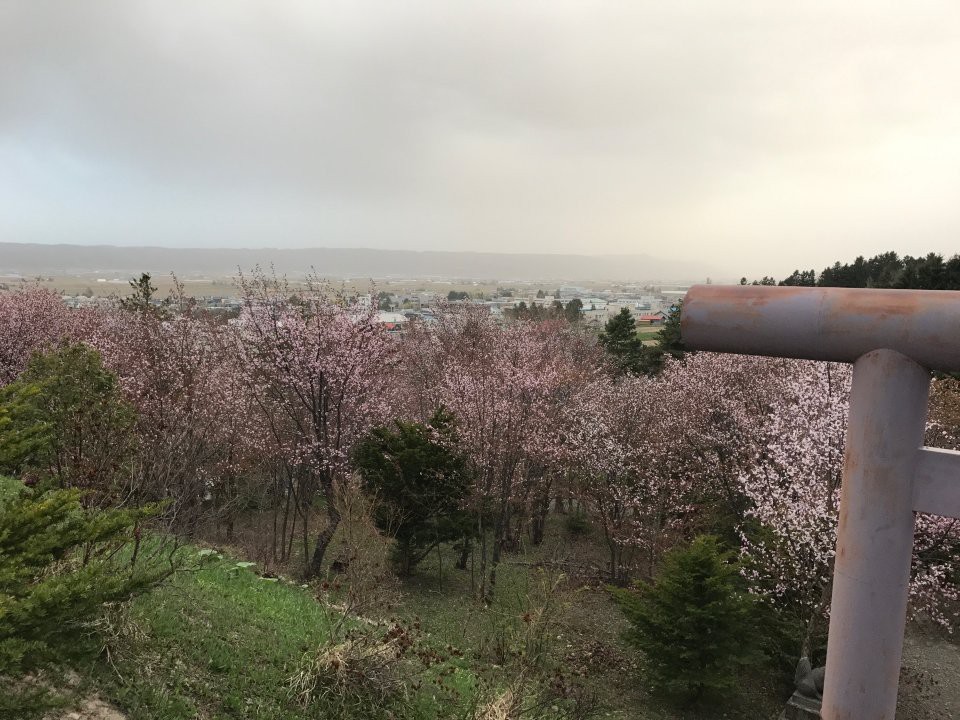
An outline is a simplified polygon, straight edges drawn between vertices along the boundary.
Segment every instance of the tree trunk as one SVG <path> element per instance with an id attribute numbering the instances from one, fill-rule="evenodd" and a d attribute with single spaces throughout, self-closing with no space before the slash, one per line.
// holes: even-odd
<path id="1" fill-rule="evenodd" d="M 489 580 L 484 599 L 488 605 L 493 603 L 496 581 L 496 573 L 506 542 L 510 518 L 509 514 L 510 508 L 509 500 L 505 499 L 502 503 L 499 516 L 494 525 L 494 541 L 490 565 Z"/>
<path id="2" fill-rule="evenodd" d="M 486 599 L 486 586 L 487 550 L 488 534 L 482 520 L 482 512 L 479 520 L 480 544 L 480 561 L 477 576 L 479 583 L 477 590 L 477 598 L 482 601 Z"/>
<path id="3" fill-rule="evenodd" d="M 440 544 L 438 542 L 436 546 L 438 561 L 438 589 L 442 589 L 443 569 L 442 562 L 443 558 Z"/>
<path id="4" fill-rule="evenodd" d="M 312 556 L 304 574 L 307 579 L 316 577 L 320 574 L 327 549 L 335 534 L 341 519 L 341 515 L 336 504 L 336 494 L 331 481 L 326 481 L 324 491 L 327 508 L 327 526 L 317 536 Z"/>
<path id="5" fill-rule="evenodd" d="M 532 543 L 536 546 L 542 544 L 544 537 L 546 520 L 548 515 L 550 503 L 549 495 L 545 495 L 537 501 L 535 509 L 535 514 L 532 526 Z"/>
<path id="6" fill-rule="evenodd" d="M 502 531 L 495 533 L 495 537 L 490 564 L 489 580 L 488 581 L 484 599 L 487 605 L 492 605 L 494 598 L 496 583 L 496 578 L 497 568 L 501 558 L 504 541 Z"/>
<path id="7" fill-rule="evenodd" d="M 523 512 L 523 508 L 518 508 L 515 529 L 513 535 L 508 537 L 509 547 L 516 552 L 521 546 L 521 539 L 524 533 L 524 524 L 526 521 L 527 513 Z"/>
<path id="8" fill-rule="evenodd" d="M 327 549 L 336 531 L 340 521 L 340 516 L 338 512 L 334 511 L 333 513 L 328 513 L 328 525 L 318 534 L 311 559 L 305 573 L 305 578 L 310 579 L 316 577 L 320 574 Z"/>
<path id="9" fill-rule="evenodd" d="M 397 541 L 398 548 L 397 557 L 400 577 L 410 577 L 413 572 L 413 567 L 422 559 L 423 555 L 419 557 L 414 558 L 414 548 L 410 539 L 403 541 Z"/>
<path id="10" fill-rule="evenodd" d="M 468 538 L 464 538 L 459 547 L 460 553 L 457 561 L 455 567 L 460 570 L 465 570 L 467 567 L 467 563 L 472 551 L 472 541 Z"/>
<path id="11" fill-rule="evenodd" d="M 807 621 L 804 635 L 801 645 L 800 657 L 807 657 L 813 662 L 813 654 L 814 650 L 813 643 L 816 637 L 826 609 L 829 605 L 832 596 L 834 563 L 830 562 L 829 568 L 828 581 L 821 589 L 821 593 L 819 601 L 812 611 Z"/>

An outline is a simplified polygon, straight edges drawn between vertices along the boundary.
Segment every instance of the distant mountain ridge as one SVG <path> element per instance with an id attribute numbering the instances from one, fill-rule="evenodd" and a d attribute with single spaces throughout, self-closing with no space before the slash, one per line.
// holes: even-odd
<path id="1" fill-rule="evenodd" d="M 704 263 L 667 260 L 644 255 L 597 255 L 423 251 L 334 248 L 276 249 L 234 249 L 139 247 L 58 244 L 0 243 L 0 274 L 18 273 L 24 275 L 132 274 L 137 273 L 220 276 L 234 275 L 238 268 L 248 271 L 257 265 L 264 267 L 272 265 L 280 274 L 302 275 L 312 267 L 321 275 L 332 278 L 458 278 L 476 280 L 534 280 L 672 282 L 702 281 L 712 270 Z"/>

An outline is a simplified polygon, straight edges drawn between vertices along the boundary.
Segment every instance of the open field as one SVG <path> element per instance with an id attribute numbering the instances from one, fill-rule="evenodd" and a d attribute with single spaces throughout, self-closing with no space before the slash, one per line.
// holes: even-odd
<path id="1" fill-rule="evenodd" d="M 652 327 L 645 326 L 637 330 L 637 336 L 645 346 L 652 346 L 656 344 L 658 339 L 658 335 L 661 329 L 660 326 Z"/>
<path id="2" fill-rule="evenodd" d="M 468 282 L 451 282 L 364 278 L 345 281 L 340 280 L 332 281 L 333 287 L 342 287 L 349 291 L 369 292 L 371 288 L 388 292 L 433 292 L 444 295 L 452 290 L 489 295 L 496 292 L 498 285 L 494 283 Z M 39 285 L 62 294 L 75 295 L 88 291 L 97 297 L 124 296 L 129 294 L 129 281 L 133 277 L 92 276 L 40 276 L 27 279 L 30 285 Z M 175 279 L 183 284 L 187 294 L 193 296 L 232 296 L 241 294 L 233 276 L 210 277 L 180 276 Z M 172 275 L 152 275 L 152 282 L 157 287 L 159 296 L 164 297 L 174 289 L 175 281 Z M 21 284 L 18 278 L 0 276 L 0 282 L 11 288 Z M 303 284 L 291 278 L 291 285 L 295 288 Z"/>
<path id="3" fill-rule="evenodd" d="M 410 279 L 362 277 L 347 280 L 333 279 L 330 284 L 348 291 L 369 292 L 371 288 L 381 291 L 400 294 L 406 293 L 429 292 L 444 296 L 450 291 L 467 292 L 473 295 L 494 296 L 499 288 L 513 288 L 520 298 L 535 294 L 540 289 L 549 294 L 555 291 L 559 283 L 476 281 L 459 279 L 443 280 L 434 278 Z M 122 296 L 129 294 L 129 282 L 134 276 L 110 274 L 84 274 L 80 275 L 39 275 L 25 278 L 0 275 L 0 283 L 10 288 L 25 284 L 36 285 L 67 295 L 77 295 L 88 291 L 97 297 Z M 239 294 L 235 274 L 215 276 L 189 275 L 177 275 L 176 280 L 183 283 L 188 296 L 230 296 Z M 152 274 L 152 281 L 162 298 L 174 289 L 175 280 L 171 274 Z M 618 287 L 609 283 L 582 282 L 583 289 L 602 291 Z M 299 276 L 290 276 L 291 285 L 296 288 L 301 285 L 302 272 Z"/>

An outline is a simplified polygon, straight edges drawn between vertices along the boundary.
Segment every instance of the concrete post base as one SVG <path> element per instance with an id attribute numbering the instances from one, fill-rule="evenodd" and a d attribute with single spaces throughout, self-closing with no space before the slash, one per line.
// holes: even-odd
<path id="1" fill-rule="evenodd" d="M 803 697 L 795 692 L 788 701 L 780 720 L 821 720 L 820 710 L 821 705 L 819 700 Z"/>

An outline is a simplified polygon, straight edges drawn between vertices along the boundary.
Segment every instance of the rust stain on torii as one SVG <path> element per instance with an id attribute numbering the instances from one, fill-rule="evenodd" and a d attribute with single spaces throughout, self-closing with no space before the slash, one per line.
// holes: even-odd
<path id="1" fill-rule="evenodd" d="M 693 287 L 685 298 L 681 322 L 683 342 L 694 348 L 722 352 L 852 362 L 869 351 L 881 348 L 894 349 L 930 369 L 952 371 L 960 368 L 960 292 L 753 286 L 710 286 Z"/>
<path id="2" fill-rule="evenodd" d="M 840 511 L 822 716 L 825 720 L 892 720 L 895 712 L 906 612 L 915 511 L 960 518 L 960 453 L 923 447 L 930 370 L 960 371 L 960 292 L 754 286 L 694 286 L 685 297 L 681 320 L 681 337 L 689 349 L 854 363 Z"/>

